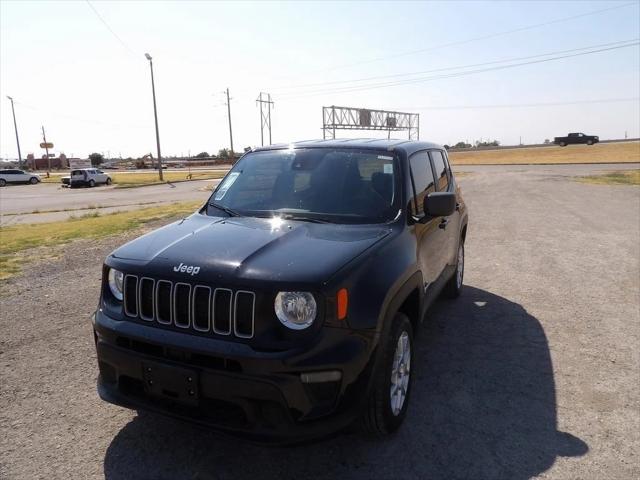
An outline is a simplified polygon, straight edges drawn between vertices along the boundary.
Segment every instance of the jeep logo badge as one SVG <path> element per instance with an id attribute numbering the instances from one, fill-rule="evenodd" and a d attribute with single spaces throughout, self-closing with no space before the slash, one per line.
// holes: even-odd
<path id="1" fill-rule="evenodd" d="M 180 265 L 172 267 L 174 272 L 179 272 L 191 274 L 192 276 L 198 274 L 200 270 L 199 266 L 186 265 L 182 263 Z"/>

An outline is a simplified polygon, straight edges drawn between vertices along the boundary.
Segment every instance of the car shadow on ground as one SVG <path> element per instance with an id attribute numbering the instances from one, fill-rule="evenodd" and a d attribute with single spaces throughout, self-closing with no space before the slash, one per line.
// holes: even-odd
<path id="1" fill-rule="evenodd" d="M 356 433 L 342 433 L 321 441 L 296 447 L 266 447 L 219 435 L 197 426 L 151 414 L 138 415 L 118 433 L 109 446 L 104 461 L 104 472 L 107 479 L 150 478 L 158 479 L 287 478 L 422 478 L 525 479 L 547 470 L 558 456 L 580 456 L 588 452 L 588 446 L 578 438 L 557 430 L 556 397 L 552 365 L 547 340 L 540 323 L 518 304 L 483 290 L 467 286 L 462 296 L 454 301 L 440 301 L 432 308 L 416 342 L 414 380 L 408 416 L 401 430 L 391 438 L 380 440 L 371 439 Z"/>

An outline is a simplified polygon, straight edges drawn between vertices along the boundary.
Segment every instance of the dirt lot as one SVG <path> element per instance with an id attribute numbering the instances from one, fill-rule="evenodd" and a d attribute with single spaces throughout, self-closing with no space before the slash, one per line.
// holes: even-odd
<path id="1" fill-rule="evenodd" d="M 593 163 L 640 162 L 640 142 L 602 143 L 590 146 L 584 145 L 573 145 L 565 147 L 552 146 L 548 147 L 520 148 L 489 150 L 450 152 L 449 156 L 454 165 L 509 164 L 522 164 Z"/>
<path id="2" fill-rule="evenodd" d="M 350 433 L 296 448 L 269 448 L 223 437 L 194 426 L 149 414 L 140 415 L 100 402 L 95 392 L 96 365 L 89 317 L 97 301 L 101 261 L 109 251 L 137 233 L 69 246 L 61 259 L 27 267 L 22 275 L 3 284 L 0 301 L 0 479 L 57 478 L 160 479 L 361 478 L 524 479 L 534 477 L 561 479 L 625 479 L 640 478 L 640 308 L 640 188 L 632 186 L 591 185 L 575 181 L 573 176 L 595 172 L 595 167 L 465 167 L 461 182 L 471 213 L 464 294 L 457 301 L 441 301 L 433 308 L 417 341 L 414 386 L 407 422 L 394 438 L 378 442 Z"/>

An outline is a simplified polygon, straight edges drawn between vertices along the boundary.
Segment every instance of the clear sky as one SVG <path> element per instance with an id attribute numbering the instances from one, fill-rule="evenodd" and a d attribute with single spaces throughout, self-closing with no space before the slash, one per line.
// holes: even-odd
<path id="1" fill-rule="evenodd" d="M 488 2 L 296 2 L 286 3 L 200 2 L 0 1 L 0 157 L 18 157 L 8 96 L 14 96 L 22 153 L 41 155 L 41 124 L 58 152 L 85 158 L 92 150 L 122 157 L 156 153 L 149 68 L 144 52 L 150 52 L 154 61 L 162 156 L 215 152 L 229 145 L 227 114 L 222 91 L 230 87 L 235 150 L 260 143 L 259 115 L 255 100 L 261 90 L 272 94 L 275 104 L 272 114 L 274 142 L 321 137 L 321 106 L 335 105 L 401 110 L 420 113 L 421 139 L 450 144 L 461 140 L 496 139 L 505 144 L 532 143 L 576 130 L 609 138 L 640 137 L 640 51 L 638 45 L 556 60 L 478 72 L 472 71 L 627 45 L 640 37 L 640 1 Z M 381 136 L 376 132 L 344 133 L 339 136 Z M 427 73 L 384 78 L 374 78 L 417 72 Z"/>

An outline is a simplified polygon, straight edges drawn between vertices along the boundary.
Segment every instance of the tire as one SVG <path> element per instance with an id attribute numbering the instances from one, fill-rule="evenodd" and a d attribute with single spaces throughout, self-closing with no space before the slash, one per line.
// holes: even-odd
<path id="1" fill-rule="evenodd" d="M 40 181 L 35 177 L 31 177 L 29 181 L 30 184 L 34 185 L 38 183 Z"/>
<path id="2" fill-rule="evenodd" d="M 361 419 L 360 429 L 370 435 L 380 437 L 391 434 L 399 428 L 405 418 L 410 398 L 412 379 L 411 370 L 414 348 L 412 327 L 408 317 L 401 313 L 396 313 L 385 339 L 381 340 L 382 356 L 381 363 L 376 370 L 373 386 L 366 404 L 365 411 Z M 392 392 L 400 390 L 394 385 L 394 381 L 402 384 L 400 391 L 406 393 L 401 401 L 401 395 L 396 395 L 392 403 Z M 397 357 L 399 348 L 404 352 L 403 361 Z"/>
<path id="3" fill-rule="evenodd" d="M 456 263 L 456 267 L 454 275 L 448 281 L 443 290 L 444 295 L 449 298 L 455 298 L 459 297 L 463 287 L 464 267 L 465 252 L 464 249 L 464 242 L 461 238 L 459 245 Z"/>
<path id="4" fill-rule="evenodd" d="M 94 180 L 92 179 L 90 179 L 88 184 L 90 188 L 96 187 L 94 186 L 96 185 Z"/>
<path id="5" fill-rule="evenodd" d="M 111 185 L 112 181 L 110 177 L 108 177 L 106 181 L 106 185 Z"/>
<path id="6" fill-rule="evenodd" d="M 558 144 L 562 147 L 565 147 L 566 145 L 566 143 L 565 142 L 561 142 Z"/>
<path id="7" fill-rule="evenodd" d="M 587 141 L 587 145 L 593 145 L 593 141 L 592 140 L 588 140 L 590 141 Z"/>
<path id="8" fill-rule="evenodd" d="M 0 179 L 0 187 L 4 187 L 6 184 L 6 180 L 4 179 Z"/>

